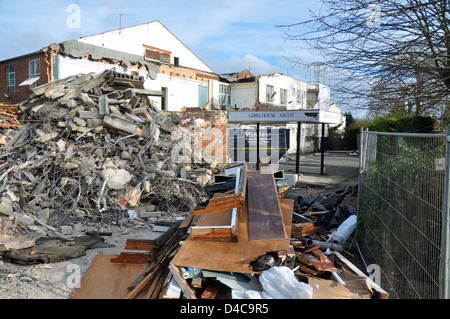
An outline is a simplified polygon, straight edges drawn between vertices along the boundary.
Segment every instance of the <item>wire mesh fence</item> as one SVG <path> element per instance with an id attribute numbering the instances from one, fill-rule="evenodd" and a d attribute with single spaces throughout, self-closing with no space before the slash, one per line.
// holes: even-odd
<path id="1" fill-rule="evenodd" d="M 367 264 L 378 265 L 380 284 L 394 299 L 439 299 L 440 285 L 440 273 L 445 173 L 446 134 L 416 134 L 386 133 L 362 131 L 360 138 L 360 171 L 359 184 L 357 241 Z"/>

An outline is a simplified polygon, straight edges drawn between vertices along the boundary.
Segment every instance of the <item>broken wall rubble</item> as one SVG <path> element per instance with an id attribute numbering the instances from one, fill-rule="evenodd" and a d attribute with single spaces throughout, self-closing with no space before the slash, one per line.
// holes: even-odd
<path id="1" fill-rule="evenodd" d="M 49 218 L 58 213 L 75 220 L 88 221 L 100 224 L 122 224 L 131 216 L 128 212 L 135 211 L 135 217 L 149 216 L 149 209 L 160 213 L 160 219 L 170 219 L 193 211 L 198 203 L 198 198 L 205 194 L 197 180 L 199 176 L 212 175 L 222 168 L 216 163 L 173 163 L 171 153 L 177 142 L 171 138 L 171 132 L 183 125 L 191 130 L 194 123 L 177 121 L 176 116 L 159 111 L 147 96 L 161 96 L 159 91 L 146 90 L 143 85 L 144 79 L 136 73 L 125 74 L 109 70 L 102 73 L 79 74 L 34 88 L 31 97 L 15 107 L 22 113 L 20 120 L 25 125 L 9 138 L 1 148 L 0 159 L 0 188 L 2 207 L 0 217 L 15 221 L 24 215 L 31 216 L 30 223 L 61 235 L 62 222 L 49 226 Z M 205 185 L 211 178 L 205 177 Z"/>

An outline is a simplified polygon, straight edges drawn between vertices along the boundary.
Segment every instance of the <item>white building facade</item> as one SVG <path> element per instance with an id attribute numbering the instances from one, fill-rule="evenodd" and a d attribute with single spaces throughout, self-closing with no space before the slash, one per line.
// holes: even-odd
<path id="1" fill-rule="evenodd" d="M 158 21 L 151 22 L 96 34 L 61 43 L 62 50 L 55 53 L 54 60 L 53 73 L 54 79 L 62 78 L 79 73 L 99 72 L 113 68 L 124 73 L 137 72 L 145 78 L 144 88 L 164 92 L 164 97 L 150 97 L 157 108 L 169 111 L 178 111 L 184 108 L 201 107 L 220 104 L 220 91 L 219 76 L 163 25 Z M 141 66 L 147 64 L 147 68 Z"/>
<path id="2" fill-rule="evenodd" d="M 234 79 L 230 79 L 231 91 L 231 100 L 230 105 L 237 109 L 268 109 L 272 108 L 277 109 L 295 110 L 302 109 L 318 109 L 330 111 L 330 89 L 323 84 L 315 85 L 278 73 L 274 74 L 264 75 L 238 80 Z M 304 123 L 301 126 L 300 148 L 302 153 L 307 153 L 314 152 L 318 147 L 317 142 L 322 132 L 321 125 Z M 290 129 L 290 140 L 289 153 L 296 153 L 297 124 L 286 124 L 286 128 Z M 340 110 L 334 104 L 333 111 Z M 326 127 L 325 137 L 328 136 Z"/>

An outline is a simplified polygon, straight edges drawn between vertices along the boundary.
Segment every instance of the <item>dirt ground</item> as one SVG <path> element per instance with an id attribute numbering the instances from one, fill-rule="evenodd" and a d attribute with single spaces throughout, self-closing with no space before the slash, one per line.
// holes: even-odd
<path id="1" fill-rule="evenodd" d="M 74 289 L 74 279 L 78 274 L 82 277 L 97 254 L 117 254 L 124 251 L 126 240 L 130 238 L 149 239 L 155 238 L 163 233 L 153 232 L 150 227 L 139 226 L 133 227 L 119 227 L 114 225 L 110 228 L 104 230 L 112 232 L 112 236 L 103 236 L 106 244 L 114 245 L 113 247 L 97 248 L 88 249 L 85 256 L 65 261 L 53 263 L 30 265 L 21 265 L 4 261 L 0 261 L 0 299 L 69 299 Z M 29 239 L 26 235 L 15 240 L 23 243 Z"/>

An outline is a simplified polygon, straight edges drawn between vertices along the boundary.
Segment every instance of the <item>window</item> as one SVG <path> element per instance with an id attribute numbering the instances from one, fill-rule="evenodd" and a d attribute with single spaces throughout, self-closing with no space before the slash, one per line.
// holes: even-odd
<path id="1" fill-rule="evenodd" d="M 297 92 L 297 104 L 304 104 L 302 103 L 303 97 L 302 92 L 303 91 L 299 90 Z"/>
<path id="2" fill-rule="evenodd" d="M 30 78 L 39 76 L 40 78 L 40 61 L 39 59 L 37 60 L 33 60 L 29 62 L 29 74 Z M 34 88 L 40 85 L 40 80 L 38 80 L 33 83 L 33 84 L 30 85 L 30 89 Z"/>
<path id="3" fill-rule="evenodd" d="M 177 67 L 179 66 L 179 57 L 174 57 L 174 66 Z"/>
<path id="4" fill-rule="evenodd" d="M 230 106 L 231 105 L 231 101 L 230 86 L 222 84 L 220 84 L 219 87 L 219 103 L 222 105 Z"/>
<path id="5" fill-rule="evenodd" d="M 272 102 L 274 101 L 273 96 L 274 98 L 274 87 L 270 85 L 266 85 L 266 102 Z"/>
<path id="6" fill-rule="evenodd" d="M 147 59 L 153 60 L 169 64 L 171 60 L 171 52 L 157 48 L 145 45 L 143 45 L 145 49 L 144 57 Z"/>
<path id="7" fill-rule="evenodd" d="M 287 102 L 287 90 L 285 89 L 280 89 L 280 104 L 286 104 Z"/>
<path id="8" fill-rule="evenodd" d="M 292 96 L 295 97 L 296 90 L 294 87 L 292 90 Z"/>
<path id="9" fill-rule="evenodd" d="M 314 92 L 308 92 L 307 95 L 307 107 L 312 108 L 315 106 L 317 98 L 317 94 Z"/>
<path id="10" fill-rule="evenodd" d="M 8 93 L 17 91 L 16 90 L 15 75 L 15 65 L 6 67 L 7 85 L 7 89 Z"/>

